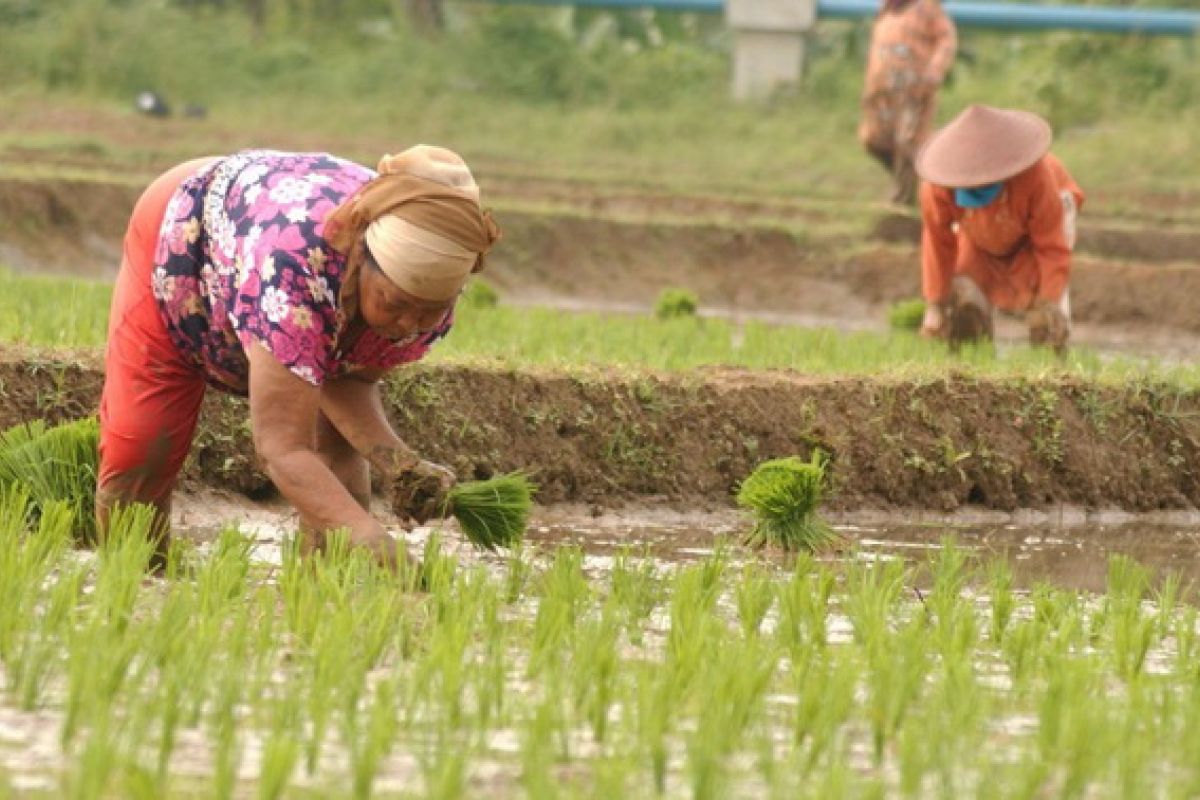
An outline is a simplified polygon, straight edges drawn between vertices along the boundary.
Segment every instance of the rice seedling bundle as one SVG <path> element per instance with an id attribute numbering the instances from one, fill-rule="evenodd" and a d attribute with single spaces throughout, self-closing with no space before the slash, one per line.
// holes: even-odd
<path id="1" fill-rule="evenodd" d="M 48 428 L 42 419 L 16 426 L 0 434 L 0 486 L 20 485 L 29 493 L 32 509 L 36 514 L 55 501 L 66 502 L 74 512 L 77 528 L 83 536 L 90 538 L 94 528 L 93 513 L 98 460 L 98 422 L 92 417 Z"/>
<path id="2" fill-rule="evenodd" d="M 835 539 L 834 533 L 816 512 L 823 496 L 826 480 L 824 460 L 819 452 L 814 452 L 812 460 L 807 462 L 795 456 L 772 460 L 759 465 L 741 484 L 736 498 L 738 505 L 751 511 L 755 518 L 755 525 L 749 537 L 750 543 L 756 546 L 773 545 L 789 550 L 815 550 L 827 545 Z"/>
<path id="3" fill-rule="evenodd" d="M 467 538 L 476 546 L 491 551 L 501 547 L 509 547 L 519 542 L 526 528 L 536 487 L 523 472 L 513 472 L 482 481 L 470 481 L 457 484 L 448 494 L 448 511 L 455 517 Z"/>
<path id="4" fill-rule="evenodd" d="M 905 331 L 915 331 L 919 329 L 923 321 L 925 310 L 925 301 L 919 298 L 899 301 L 890 306 L 888 313 L 890 327 L 894 330 Z"/>

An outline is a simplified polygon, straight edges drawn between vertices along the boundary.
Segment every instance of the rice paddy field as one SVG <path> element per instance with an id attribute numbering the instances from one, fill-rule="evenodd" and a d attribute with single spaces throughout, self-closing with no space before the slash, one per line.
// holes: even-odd
<path id="1" fill-rule="evenodd" d="M 677 560 L 626 544 L 601 556 L 564 541 L 533 543 L 503 555 L 477 556 L 450 546 L 455 534 L 421 533 L 422 573 L 395 575 L 342 548 L 303 562 L 285 542 L 264 558 L 261 540 L 230 527 L 175 546 L 164 578 L 146 579 L 147 516 L 131 510 L 95 552 L 74 549 L 70 509 L 49 504 L 33 519 L 21 490 L 0 496 L 0 656 L 5 698 L 0 710 L 0 773 L 10 793 L 34 796 L 530 796 L 815 797 L 938 796 L 1189 797 L 1197 792 L 1197 616 L 1180 573 L 1155 574 L 1122 555 L 1109 558 L 1103 590 L 1092 594 L 1041 581 L 1018 587 L 1012 563 L 945 539 L 913 559 L 852 546 L 835 555 L 764 558 L 719 535 Z"/>
<path id="2" fill-rule="evenodd" d="M 454 522 L 416 529 L 405 538 L 418 566 L 389 573 L 341 545 L 307 561 L 296 555 L 293 518 L 279 508 L 252 519 L 245 500 L 217 511 L 185 497 L 165 573 L 147 577 L 150 520 L 144 509 L 128 509 L 99 546 L 80 549 L 90 529 L 88 458 L 54 456 L 84 470 L 33 482 L 12 477 L 43 473 L 31 464 L 8 466 L 0 503 L 0 792 L 23 797 L 611 797 L 1188 797 L 1200 792 L 1200 758 L 1192 733 L 1200 720 L 1200 647 L 1193 590 L 1195 528 L 1187 518 L 1133 525 L 1126 546 L 1103 547 L 1105 523 L 1068 530 L 995 521 L 1001 544 L 950 519 L 902 532 L 898 516 L 866 528 L 847 515 L 793 519 L 772 509 L 768 479 L 744 482 L 743 511 L 686 516 L 668 526 L 617 512 L 605 530 L 582 511 L 537 510 L 526 543 L 490 554 L 471 547 Z M 1065 362 L 1023 348 L 981 349 L 956 360 L 905 332 L 856 335 L 710 319 L 536 311 L 469 303 L 439 360 L 447 365 L 501 362 L 509 369 L 682 370 L 717 364 L 859 374 L 883 371 L 900 380 L 918 380 L 948 366 L 996 379 L 1164 382 L 1184 394 L 1194 384 L 1193 368 L 1079 352 Z M 105 283 L 9 274 L 0 307 L 0 335 L 14 343 L 88 351 L 103 342 L 108 288 Z M 824 465 L 815 459 L 779 462 L 802 477 L 792 491 L 812 510 L 820 499 Z M 791 525 L 818 548 L 782 549 L 778 530 Z M 1051 564 L 1030 570 L 1038 539 L 1059 543 Z"/>
<path id="3" fill-rule="evenodd" d="M 960 31 L 958 60 L 941 96 L 940 124 L 974 101 L 1035 110 L 1055 127 L 1055 150 L 1087 193 L 1072 270 L 1073 347 L 1063 357 L 1028 347 L 1021 319 L 1000 319 L 996 344 L 951 352 L 919 337 L 919 216 L 887 202 L 888 178 L 854 140 L 869 21 L 819 23 L 802 83 L 753 105 L 728 100 L 729 34 L 716 16 L 479 4 L 264 0 L 0 0 L 0 787 L 0 798 L 142 798 L 1185 798 L 1200 797 L 1200 314 L 1200 188 L 1194 41 L 1062 32 Z M 442 520 L 408 529 L 378 492 L 373 509 L 413 557 L 387 571 L 334 535 L 326 551 L 301 559 L 297 518 L 258 465 L 244 401 L 209 393 L 173 510 L 171 546 L 161 570 L 146 571 L 155 545 L 147 509 L 123 508 L 99 542 L 93 520 L 96 421 L 109 302 L 130 210 L 149 180 L 184 159 L 252 147 L 328 151 L 367 164 L 419 141 L 448 145 L 465 155 L 506 234 L 460 302 L 453 330 L 422 363 L 399 370 L 383 385 L 383 405 L 404 440 L 463 479 Z M 403 13 L 411 4 L 445 9 L 441 32 L 424 31 Z M 140 90 L 159 90 L 173 113 L 149 118 L 131 107 Z"/>

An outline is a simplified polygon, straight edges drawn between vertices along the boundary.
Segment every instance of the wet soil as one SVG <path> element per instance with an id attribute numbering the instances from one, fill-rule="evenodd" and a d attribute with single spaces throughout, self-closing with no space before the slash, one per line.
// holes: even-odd
<path id="1" fill-rule="evenodd" d="M 648 501 L 692 508 L 729 507 L 735 487 L 761 460 L 822 449 L 833 464 L 830 508 L 1049 508 L 1064 503 L 1086 507 L 1143 510 L 1200 507 L 1200 393 L 1150 384 L 1110 387 L 1077 380 L 987 380 L 954 375 L 938 380 L 811 378 L 793 373 L 710 369 L 683 374 L 592 372 L 571 373 L 434 365 L 401 370 L 386 383 L 385 402 L 399 434 L 429 458 L 451 465 L 462 478 L 483 478 L 515 468 L 533 471 L 542 503 L 580 502 L 602 507 Z M 0 427 L 39 417 L 58 420 L 85 415 L 95 410 L 103 377 L 96 353 L 39 354 L 8 348 L 0 350 Z M 254 456 L 244 401 L 210 391 L 185 477 L 189 485 L 223 487 L 258 496 L 271 490 Z"/>

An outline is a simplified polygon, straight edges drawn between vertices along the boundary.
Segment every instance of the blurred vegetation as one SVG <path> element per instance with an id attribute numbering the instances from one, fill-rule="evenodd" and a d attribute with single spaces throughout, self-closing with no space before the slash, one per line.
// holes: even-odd
<path id="1" fill-rule="evenodd" d="M 432 31 L 412 23 L 409 4 L 425 0 L 0 0 L 0 105 L 22 96 L 51 94 L 129 106 L 136 91 L 161 91 L 175 108 L 198 103 L 242 131 L 353 133 L 397 142 L 438 141 L 459 148 L 474 160 L 493 158 L 520 168 L 588 174 L 618 173 L 647 184 L 755 192 L 766 188 L 818 197 L 877 197 L 884 181 L 853 139 L 870 21 L 820 23 L 802 85 L 760 104 L 741 106 L 729 101 L 729 36 L 719 15 L 510 6 L 484 2 L 446 2 L 443 28 Z M 1027 108 L 1046 115 L 1056 127 L 1059 152 L 1086 183 L 1188 190 L 1194 180 L 1178 166 L 1195 162 L 1200 73 L 1193 40 L 1066 32 L 1020 33 L 962 30 L 958 62 L 942 97 L 940 119 L 944 120 L 972 101 Z M 369 159 L 379 154 L 373 147 L 348 156 Z M 258 141 L 288 141 L 282 136 L 259 135 Z"/>

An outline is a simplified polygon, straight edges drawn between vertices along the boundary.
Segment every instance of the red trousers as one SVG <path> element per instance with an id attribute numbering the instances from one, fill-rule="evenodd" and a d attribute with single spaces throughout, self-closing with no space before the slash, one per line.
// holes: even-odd
<path id="1" fill-rule="evenodd" d="M 159 232 L 170 197 L 183 181 L 210 160 L 204 159 L 178 165 L 155 180 L 138 199 L 124 238 L 123 257 L 112 300 L 105 357 L 105 380 L 99 412 L 100 430 L 98 488 L 125 500 L 154 503 L 167 501 L 190 447 L 206 385 L 203 373 L 182 355 L 170 338 L 151 290 L 151 277 Z"/>

